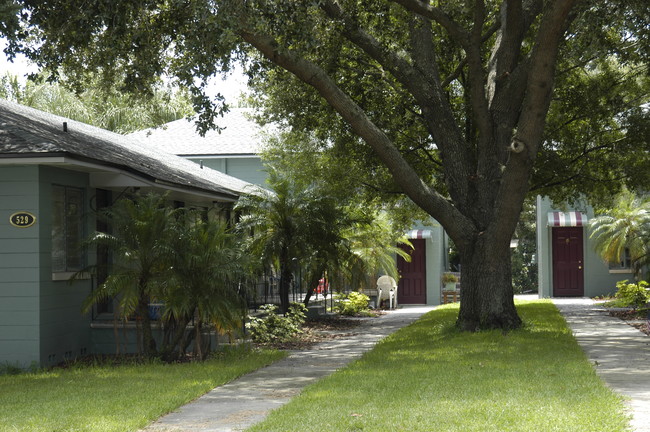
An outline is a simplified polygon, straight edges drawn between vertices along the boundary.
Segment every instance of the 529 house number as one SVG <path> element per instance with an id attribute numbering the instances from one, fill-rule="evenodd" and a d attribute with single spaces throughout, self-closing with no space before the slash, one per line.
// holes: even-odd
<path id="1" fill-rule="evenodd" d="M 22 228 L 26 228 L 34 225 L 36 221 L 36 216 L 28 212 L 18 212 L 10 215 L 10 224 L 16 227 Z"/>

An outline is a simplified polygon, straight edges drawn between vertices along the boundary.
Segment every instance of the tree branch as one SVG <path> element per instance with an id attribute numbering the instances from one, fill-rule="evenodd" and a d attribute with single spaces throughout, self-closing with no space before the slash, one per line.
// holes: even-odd
<path id="1" fill-rule="evenodd" d="M 286 49 L 279 50 L 275 39 L 268 35 L 257 34 L 249 29 L 245 22 L 245 17 L 241 18 L 240 36 L 272 62 L 292 73 L 302 81 L 316 89 L 320 94 L 341 116 L 362 139 L 373 148 L 379 158 L 388 167 L 396 182 L 413 201 L 441 223 L 448 227 L 449 233 L 458 237 L 474 230 L 473 224 L 443 197 L 423 182 L 386 135 L 372 122 L 358 105 L 334 83 L 332 79 L 318 66 Z"/>
<path id="2" fill-rule="evenodd" d="M 394 2 L 401 5 L 408 10 L 440 24 L 449 34 L 455 41 L 465 48 L 469 45 L 469 33 L 457 23 L 447 14 L 441 9 L 419 0 L 391 0 Z"/>
<path id="3" fill-rule="evenodd" d="M 459 63 L 454 71 L 442 81 L 441 87 L 445 88 L 460 76 L 464 67 L 467 65 L 467 59 L 465 56 Z M 481 43 L 485 43 L 500 27 L 500 20 L 497 20 L 486 32 L 481 39 Z"/>
<path id="4" fill-rule="evenodd" d="M 413 66 L 404 58 L 385 48 L 373 37 L 349 18 L 339 4 L 334 1 L 326 1 L 321 7 L 329 17 L 342 23 L 344 36 L 380 64 L 398 80 L 409 92 L 421 107 L 426 126 L 441 150 L 442 157 L 446 159 L 445 168 L 447 176 L 450 181 L 449 190 L 452 198 L 461 203 L 460 197 L 467 197 L 467 175 L 470 171 L 469 154 L 463 145 L 464 141 L 455 121 L 452 110 L 440 84 L 439 72 L 431 35 L 429 21 L 414 14 L 415 21 L 411 23 L 411 32 Z"/>
<path id="5" fill-rule="evenodd" d="M 542 19 L 531 56 L 525 95 L 516 133 L 513 138 L 524 150 L 517 153 L 511 152 L 505 168 L 495 207 L 497 211 L 494 220 L 513 231 L 516 226 L 521 203 L 528 190 L 528 182 L 520 181 L 529 177 L 539 146 L 542 140 L 545 121 L 551 99 L 558 53 L 561 41 L 572 19 L 570 15 L 577 0 L 555 0 L 550 3 Z"/>
<path id="6" fill-rule="evenodd" d="M 472 29 L 469 46 L 465 48 L 469 73 L 470 99 L 474 120 L 479 132 L 479 149 L 483 151 L 488 151 L 492 153 L 489 143 L 492 142 L 492 126 L 485 94 L 485 79 L 481 54 L 482 42 L 482 30 L 486 15 L 484 0 L 475 0 L 475 4 Z M 482 156 L 480 159 L 486 161 L 489 159 Z"/>

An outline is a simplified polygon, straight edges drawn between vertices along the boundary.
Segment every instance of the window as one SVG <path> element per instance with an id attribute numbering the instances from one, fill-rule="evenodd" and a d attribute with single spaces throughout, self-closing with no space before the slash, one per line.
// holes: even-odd
<path id="1" fill-rule="evenodd" d="M 78 188 L 59 186 L 54 185 L 52 189 L 53 204 L 52 213 L 52 273 L 80 271 L 84 265 L 82 242 L 84 234 L 83 223 L 83 190 Z"/>
<path id="2" fill-rule="evenodd" d="M 617 262 L 609 263 L 609 268 L 610 272 L 627 272 L 631 271 L 631 260 L 629 248 L 625 248 L 621 261 Z"/>

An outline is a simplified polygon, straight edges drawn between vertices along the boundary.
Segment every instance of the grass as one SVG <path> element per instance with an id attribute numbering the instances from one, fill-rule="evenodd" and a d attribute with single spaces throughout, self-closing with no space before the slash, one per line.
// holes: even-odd
<path id="1" fill-rule="evenodd" d="M 267 420 L 253 427 L 249 431 L 520 431 L 572 431 L 626 431 L 628 421 L 621 398 L 605 387 L 584 355 L 557 309 L 548 301 L 518 302 L 518 310 L 525 323 L 524 328 L 506 334 L 496 331 L 487 331 L 473 334 L 457 332 L 454 326 L 458 305 L 448 305 L 431 312 L 414 324 L 401 330 L 378 344 L 376 348 L 348 367 L 309 387 L 290 403 L 271 413 Z"/>
<path id="2" fill-rule="evenodd" d="M 224 383 L 283 357 L 284 353 L 277 351 L 257 351 L 234 349 L 206 362 L 167 365 L 154 363 L 135 365 L 111 366 L 103 365 L 83 366 L 16 375 L 0 376 L 0 432 L 15 431 L 27 432 L 46 431 L 50 432 L 61 431 L 113 432 L 138 430 L 150 422 Z"/>

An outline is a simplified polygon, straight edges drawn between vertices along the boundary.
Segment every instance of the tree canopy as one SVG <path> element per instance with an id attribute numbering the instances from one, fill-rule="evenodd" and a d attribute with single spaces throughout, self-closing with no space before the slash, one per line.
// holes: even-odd
<path id="1" fill-rule="evenodd" d="M 0 78 L 0 97 L 47 112 L 100 127 L 104 129 L 124 134 L 151 127 L 155 127 L 194 114 L 188 95 L 183 91 L 160 85 L 153 89 L 152 93 L 143 97 L 100 87 L 96 80 L 90 82 L 88 87 L 78 94 L 61 83 L 51 83 L 41 76 L 22 84 L 15 75 L 6 74 Z"/>
<path id="2" fill-rule="evenodd" d="M 10 34 L 10 51 L 23 51 L 40 64 L 83 82 L 89 71 L 97 71 L 108 84 L 116 76 L 125 76 L 124 88 L 145 93 L 162 73 L 173 76 L 192 89 L 193 101 L 206 124 L 223 108 L 220 96 L 211 101 L 202 93 L 209 77 L 229 69 L 235 60 L 242 62 L 270 118 L 317 136 L 320 146 L 344 156 L 347 162 L 364 168 L 365 184 L 400 192 L 441 223 L 458 248 L 463 270 L 463 286 L 458 325 L 464 329 L 519 327 L 520 323 L 512 298 L 509 242 L 516 227 L 523 201 L 531 189 L 559 198 L 570 198 L 581 192 L 598 197 L 626 183 L 632 188 L 648 187 L 648 99 L 648 61 L 650 57 L 650 11 L 645 0 L 611 0 L 593 3 L 574 0 L 471 0 L 452 2 L 409 0 L 320 0 L 305 2 L 282 0 L 158 0 L 87 1 L 82 5 L 62 0 L 23 2 L 23 30 Z"/>

